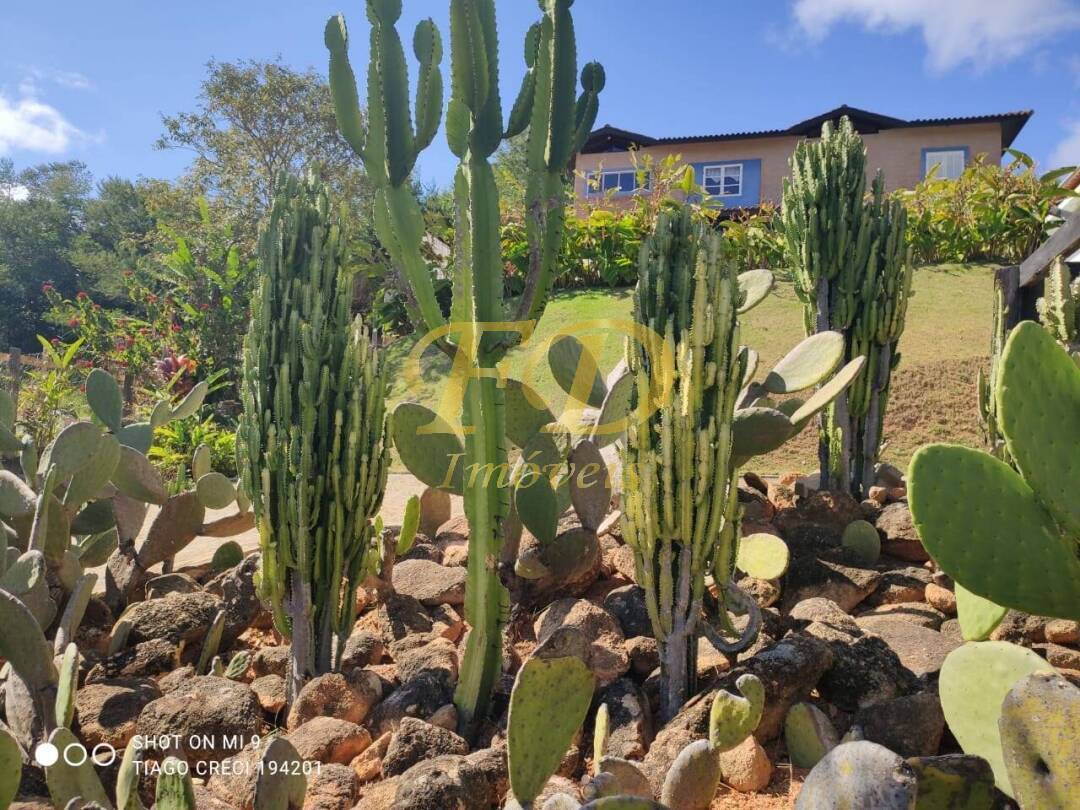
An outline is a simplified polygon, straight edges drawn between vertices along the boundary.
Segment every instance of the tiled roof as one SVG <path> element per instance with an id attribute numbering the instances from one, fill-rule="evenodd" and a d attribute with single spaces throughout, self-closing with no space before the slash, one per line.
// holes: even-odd
<path id="1" fill-rule="evenodd" d="M 827 121 L 834 121 L 845 115 L 849 117 L 860 133 L 871 133 L 888 129 L 962 125 L 984 123 L 999 123 L 1002 128 L 1002 148 L 1009 148 L 1034 111 L 1030 110 L 983 115 L 917 119 L 907 120 L 886 116 L 846 105 L 843 105 L 818 116 L 797 123 L 788 128 L 757 131 L 674 137 L 654 137 L 606 125 L 592 132 L 582 151 L 588 153 L 627 150 L 632 144 L 641 147 L 660 145 L 671 145 L 777 137 L 815 137 L 820 135 L 821 126 Z"/>

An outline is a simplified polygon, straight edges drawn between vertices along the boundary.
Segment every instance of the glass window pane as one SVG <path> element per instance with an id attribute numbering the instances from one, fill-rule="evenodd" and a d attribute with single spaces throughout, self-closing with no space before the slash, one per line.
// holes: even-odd
<path id="1" fill-rule="evenodd" d="M 651 190 L 651 172 L 644 172 L 641 181 L 641 188 L 644 190 Z"/>
<path id="2" fill-rule="evenodd" d="M 619 175 L 619 190 L 622 192 L 631 193 L 635 190 L 636 182 L 635 174 L 632 170 L 628 172 L 621 172 Z"/>
<path id="3" fill-rule="evenodd" d="M 619 174 L 614 172 L 606 172 L 603 176 L 603 191 L 607 191 L 618 188 Z"/>

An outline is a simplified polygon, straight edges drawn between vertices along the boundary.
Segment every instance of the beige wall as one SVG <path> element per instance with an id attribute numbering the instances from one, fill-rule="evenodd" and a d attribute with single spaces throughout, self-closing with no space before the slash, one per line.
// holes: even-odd
<path id="1" fill-rule="evenodd" d="M 870 178 L 880 167 L 885 173 L 887 189 L 910 188 L 923 178 L 922 149 L 940 147 L 967 147 L 970 160 L 983 152 L 995 161 L 1001 156 L 1001 132 L 999 124 L 976 124 L 941 127 L 920 127 L 887 130 L 874 134 L 863 135 L 868 155 L 867 167 Z M 783 177 L 787 174 L 789 158 L 800 139 L 794 136 L 775 137 L 650 147 L 640 150 L 640 155 L 650 155 L 657 162 L 671 154 L 678 154 L 686 163 L 719 162 L 758 159 L 762 161 L 761 193 L 764 200 L 780 202 Z M 576 193 L 579 198 L 585 197 L 585 175 L 601 168 L 610 170 L 629 168 L 633 165 L 628 151 L 579 155 L 577 161 Z"/>

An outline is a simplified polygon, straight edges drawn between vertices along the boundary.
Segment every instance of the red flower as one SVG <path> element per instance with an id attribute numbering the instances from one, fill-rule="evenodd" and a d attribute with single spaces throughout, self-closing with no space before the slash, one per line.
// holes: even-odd
<path id="1" fill-rule="evenodd" d="M 41 289 L 43 293 L 50 293 L 54 291 L 54 285 L 50 282 L 48 282 L 43 284 Z"/>
<path id="2" fill-rule="evenodd" d="M 123 272 L 123 276 L 126 278 L 130 278 L 134 275 L 133 271 L 129 270 L 127 270 Z"/>
<path id="3" fill-rule="evenodd" d="M 172 324 L 171 328 L 174 333 L 178 333 L 182 331 L 182 327 L 178 324 L 173 323 L 175 324 Z"/>
<path id="4" fill-rule="evenodd" d="M 77 299 L 81 301 L 84 301 L 88 299 L 88 296 L 86 292 L 82 291 L 81 291 L 77 293 Z"/>
<path id="5" fill-rule="evenodd" d="M 93 303 L 93 310 L 96 311 L 100 311 L 101 309 L 101 305 L 95 303 L 94 305 Z"/>
<path id="6" fill-rule="evenodd" d="M 148 303 L 152 304 L 156 304 L 158 300 L 157 296 L 153 294 L 148 294 L 147 299 Z"/>
<path id="7" fill-rule="evenodd" d="M 55 337 L 51 339 L 50 343 L 54 346 L 60 345 L 60 341 L 58 337 Z"/>
<path id="8" fill-rule="evenodd" d="M 200 306 L 200 310 L 205 311 L 209 311 L 210 307 L 211 306 L 207 303 L 202 303 Z"/>
<path id="9" fill-rule="evenodd" d="M 69 327 L 76 328 L 80 326 L 80 321 L 76 318 L 71 318 L 68 323 Z"/>

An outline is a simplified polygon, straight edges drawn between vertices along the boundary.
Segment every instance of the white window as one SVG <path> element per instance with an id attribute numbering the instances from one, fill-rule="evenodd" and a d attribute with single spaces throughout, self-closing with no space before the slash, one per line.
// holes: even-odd
<path id="1" fill-rule="evenodd" d="M 703 186 L 708 194 L 719 197 L 728 196 L 741 196 L 743 184 L 743 165 L 740 163 L 706 166 L 703 171 Z"/>
<path id="2" fill-rule="evenodd" d="M 936 167 L 935 177 L 942 179 L 958 179 L 964 172 L 966 161 L 966 149 L 929 149 L 924 152 L 925 157 L 924 176 L 930 176 Z"/>
<path id="3" fill-rule="evenodd" d="M 618 194 L 631 193 L 641 190 L 649 191 L 651 179 L 649 172 L 632 169 L 592 172 L 588 178 L 589 194 L 603 194 L 614 193 Z"/>

